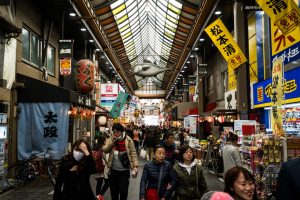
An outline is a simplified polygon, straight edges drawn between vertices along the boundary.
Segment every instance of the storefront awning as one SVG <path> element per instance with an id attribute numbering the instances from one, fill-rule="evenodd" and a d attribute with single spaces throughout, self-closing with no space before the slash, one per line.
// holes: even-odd
<path id="1" fill-rule="evenodd" d="M 18 102 L 67 102 L 76 104 L 80 106 L 86 107 L 91 109 L 95 109 L 95 101 L 89 97 L 68 89 L 53 85 L 46 82 L 29 77 L 21 74 L 17 74 L 17 81 L 24 83 L 24 88 L 18 89 Z"/>

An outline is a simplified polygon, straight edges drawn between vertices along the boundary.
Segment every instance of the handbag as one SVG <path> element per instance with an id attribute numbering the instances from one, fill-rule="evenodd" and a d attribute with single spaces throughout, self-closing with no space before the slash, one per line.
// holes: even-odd
<path id="1" fill-rule="evenodd" d="M 128 168 L 130 165 L 130 163 L 128 155 L 126 151 L 121 151 L 123 152 L 119 152 L 118 156 L 121 163 L 124 168 Z"/>
<path id="2" fill-rule="evenodd" d="M 141 149 L 139 156 L 143 159 L 147 158 L 146 157 L 146 150 L 145 149 Z"/>
<path id="3" fill-rule="evenodd" d="M 145 194 L 146 200 L 159 200 L 159 195 L 157 189 L 153 188 L 150 188 L 146 190 L 146 196 Z"/>

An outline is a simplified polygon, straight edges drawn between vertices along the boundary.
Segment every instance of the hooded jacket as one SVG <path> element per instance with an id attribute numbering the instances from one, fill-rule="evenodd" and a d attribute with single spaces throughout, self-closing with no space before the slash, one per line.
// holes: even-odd
<path id="1" fill-rule="evenodd" d="M 187 166 L 181 163 L 177 162 L 176 162 L 173 169 L 174 173 L 175 181 L 175 196 L 174 200 L 187 200 L 200 199 L 202 195 L 208 191 L 208 190 L 201 166 L 197 164 L 194 162 L 189 166 Z M 197 184 L 198 186 L 198 190 L 197 189 Z M 198 196 L 197 197 L 197 192 L 198 192 Z"/>

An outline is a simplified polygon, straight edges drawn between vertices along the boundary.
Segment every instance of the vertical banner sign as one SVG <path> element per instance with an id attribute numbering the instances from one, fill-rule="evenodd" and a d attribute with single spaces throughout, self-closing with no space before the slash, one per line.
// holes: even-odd
<path id="1" fill-rule="evenodd" d="M 294 30 L 300 22 L 300 12 L 298 7 L 293 0 L 256 0 L 256 1 L 259 5 L 281 31 L 284 35 Z"/>
<path id="2" fill-rule="evenodd" d="M 67 103 L 47 103 L 19 103 L 18 106 L 21 111 L 19 116 L 18 125 L 18 160 L 28 159 L 32 154 L 37 153 L 45 152 L 49 146 L 52 148 L 51 152 L 55 159 L 60 159 L 65 155 L 65 151 L 67 147 L 68 141 L 69 116 L 68 114 L 70 105 Z"/>
<path id="3" fill-rule="evenodd" d="M 74 40 L 59 40 L 58 47 L 58 56 L 60 60 L 60 75 L 64 75 L 64 76 L 72 74 L 71 73 L 71 60 L 73 56 L 73 44 Z"/>
<path id="4" fill-rule="evenodd" d="M 272 119 L 271 121 L 273 133 L 278 136 L 284 136 L 284 131 L 282 127 L 282 109 L 283 89 L 282 79 L 283 67 L 283 59 L 284 58 L 280 57 L 273 63 L 272 76 L 272 91 L 271 95 L 272 105 L 272 113 L 271 117 Z"/>
<path id="5" fill-rule="evenodd" d="M 236 69 L 239 66 L 247 61 L 247 60 L 243 53 L 239 47 L 236 43 L 231 35 L 223 23 L 220 19 L 217 19 L 206 28 L 205 27 L 205 31 L 219 50 L 232 69 Z"/>
<path id="6" fill-rule="evenodd" d="M 116 118 L 119 116 L 122 109 L 128 97 L 128 94 L 122 91 L 120 91 L 116 100 L 114 103 L 112 108 L 110 112 L 110 116 L 115 119 Z"/>
<path id="7" fill-rule="evenodd" d="M 64 75 L 64 76 L 72 74 L 71 73 L 71 58 L 61 58 L 60 61 L 60 75 Z"/>

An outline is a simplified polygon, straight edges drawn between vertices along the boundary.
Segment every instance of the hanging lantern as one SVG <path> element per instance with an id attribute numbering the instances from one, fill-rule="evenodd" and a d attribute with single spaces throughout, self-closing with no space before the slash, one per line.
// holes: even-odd
<path id="1" fill-rule="evenodd" d="M 86 94 L 92 91 L 94 87 L 94 70 L 95 66 L 94 65 L 90 60 L 86 59 L 82 59 L 76 63 L 76 78 L 75 76 L 76 82 L 76 90 L 82 94 Z"/>
<path id="2" fill-rule="evenodd" d="M 107 121 L 107 118 L 104 116 L 100 116 L 97 121 L 98 121 L 99 125 L 105 125 Z"/>

